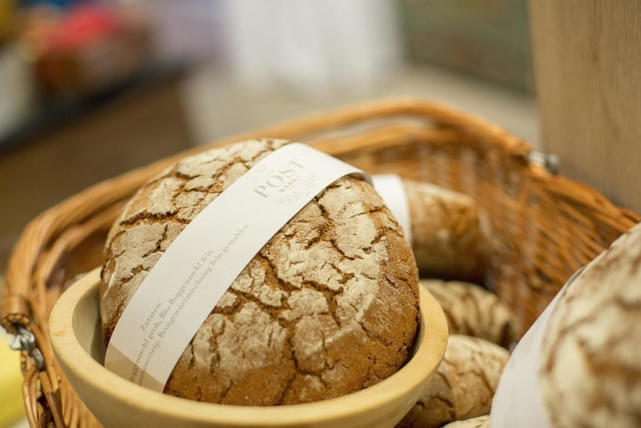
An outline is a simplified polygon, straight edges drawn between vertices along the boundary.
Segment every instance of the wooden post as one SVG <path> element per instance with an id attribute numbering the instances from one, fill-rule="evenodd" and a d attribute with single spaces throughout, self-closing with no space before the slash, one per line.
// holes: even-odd
<path id="1" fill-rule="evenodd" d="M 596 0 L 530 0 L 530 7 L 535 59 L 537 91 L 539 100 L 544 151 L 558 154 L 561 159 L 561 173 L 595 187 L 616 203 L 641 213 L 641 83 L 641 0 L 600 1 Z"/>

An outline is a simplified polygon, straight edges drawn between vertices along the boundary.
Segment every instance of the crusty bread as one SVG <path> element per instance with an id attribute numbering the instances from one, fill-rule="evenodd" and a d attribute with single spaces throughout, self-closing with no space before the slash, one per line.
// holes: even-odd
<path id="1" fill-rule="evenodd" d="M 403 428 L 428 428 L 437 427 L 449 422 L 488 414 L 502 371 L 509 357 L 508 351 L 499 346 L 481 339 L 459 335 L 451 335 L 449 340 L 446 352 L 437 370 L 424 386 L 422 394 L 417 403 L 396 427 Z"/>
<path id="2" fill-rule="evenodd" d="M 165 387 L 165 393 L 201 401 L 245 405 L 275 405 L 314 401 L 346 394 L 374 384 L 395 372 L 406 360 L 417 329 L 418 311 L 417 270 L 412 253 L 397 224 L 372 187 L 362 179 L 350 176 L 338 180 L 323 191 L 290 220 L 251 261 L 212 311 L 181 356 Z M 263 140 L 240 143 L 186 158 L 145 185 L 131 200 L 111 230 L 106 245 L 106 262 L 103 269 L 100 306 L 105 338 L 107 343 L 124 308 L 146 275 L 179 232 L 209 203 L 261 158 L 286 143 L 280 140 Z M 252 209 L 239 203 L 238 209 Z M 202 239 L 217 239 L 213 235 Z"/>
<path id="3" fill-rule="evenodd" d="M 419 283 L 428 290 L 437 300 L 443 309 L 448 322 L 450 334 L 458 334 L 478 337 L 508 348 L 520 338 L 521 326 L 518 319 L 507 305 L 499 299 L 497 295 L 475 284 L 457 281 L 430 280 L 424 279 Z"/>
<path id="4" fill-rule="evenodd" d="M 641 224 L 620 238 L 607 250 L 586 266 L 584 270 L 564 290 L 549 319 L 543 344 L 540 369 L 542 393 L 549 417 L 555 428 L 577 427 L 614 427 L 629 428 L 641 426 Z"/>
<path id="5" fill-rule="evenodd" d="M 426 277 L 479 281 L 483 281 L 487 269 L 489 252 L 487 234 L 488 225 L 475 201 L 468 196 L 426 183 L 403 180 L 409 207 L 412 232 L 412 247 L 421 276 Z"/>

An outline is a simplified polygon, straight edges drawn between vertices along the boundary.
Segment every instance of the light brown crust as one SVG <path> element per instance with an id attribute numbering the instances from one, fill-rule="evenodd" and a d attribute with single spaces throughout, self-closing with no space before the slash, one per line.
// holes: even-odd
<path id="1" fill-rule="evenodd" d="M 421 276 L 476 281 L 484 280 L 488 262 L 487 224 L 474 201 L 468 196 L 426 183 L 403 180 L 409 207 L 412 232 L 412 246 Z"/>
<path id="2" fill-rule="evenodd" d="M 542 349 L 541 366 L 541 388 L 550 419 L 556 428 L 575 427 L 614 427 L 629 428 L 641 426 L 641 226 L 636 226 L 588 265 L 564 291 L 549 320 Z"/>
<path id="3" fill-rule="evenodd" d="M 448 345 L 443 359 L 437 370 L 424 387 L 421 397 L 416 404 L 396 427 L 403 428 L 425 428 L 438 427 L 449 422 L 488 414 L 494 394 L 504 366 L 509 358 L 509 353 L 504 348 L 481 339 L 466 336 L 452 335 L 449 339 Z"/>
<path id="4" fill-rule="evenodd" d="M 519 321 L 509 307 L 494 294 L 487 290 L 474 284 L 456 281 L 428 280 L 421 280 L 420 284 L 426 288 L 437 300 L 443 309 L 448 322 L 450 334 L 458 334 L 478 337 L 508 348 L 520 338 L 521 328 Z"/>
<path id="5" fill-rule="evenodd" d="M 373 384 L 392 374 L 405 362 L 417 328 L 417 272 L 411 251 L 392 216 L 369 184 L 358 178 L 348 177 L 336 181 L 306 206 L 272 238 L 233 283 L 196 334 L 178 362 L 165 388 L 165 393 L 203 401 L 248 405 L 272 405 L 314 401 L 345 394 Z M 107 341 L 126 304 L 155 262 L 175 237 L 194 216 L 257 161 L 286 142 L 263 140 L 234 145 L 185 159 L 143 187 L 131 201 L 110 232 L 106 247 L 106 263 L 102 273 L 101 314 Z"/>

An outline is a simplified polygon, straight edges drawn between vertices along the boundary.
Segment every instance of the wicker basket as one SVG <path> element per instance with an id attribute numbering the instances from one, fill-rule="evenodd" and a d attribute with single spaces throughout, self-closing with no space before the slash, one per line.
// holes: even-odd
<path id="1" fill-rule="evenodd" d="M 616 207 L 594 190 L 549 172 L 529 145 L 499 128 L 481 120 L 436 104 L 410 99 L 400 99 L 362 105 L 308 117 L 214 143 L 223 144 L 258 136 L 286 138 L 305 142 L 373 173 L 397 173 L 407 178 L 432 182 L 470 195 L 488 212 L 493 228 L 492 270 L 487 283 L 529 325 L 546 305 L 571 273 L 588 261 L 639 220 L 636 214 Z M 97 422 L 71 389 L 53 355 L 48 337 L 48 316 L 54 302 L 75 276 L 100 264 L 106 232 L 126 201 L 140 185 L 178 158 L 209 148 L 200 147 L 96 185 L 47 210 L 27 226 L 15 248 L 9 262 L 1 309 L 1 324 L 10 331 L 18 333 L 22 347 L 23 392 L 28 420 L 32 426 L 98 426 Z"/>

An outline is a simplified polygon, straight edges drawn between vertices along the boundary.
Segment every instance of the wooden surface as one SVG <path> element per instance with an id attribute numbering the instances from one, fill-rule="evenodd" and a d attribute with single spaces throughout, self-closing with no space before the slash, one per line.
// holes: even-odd
<path id="1" fill-rule="evenodd" d="M 594 0 L 530 0 L 530 4 L 543 144 L 544 151 L 559 154 L 561 161 L 561 173 L 592 186 L 620 205 L 641 213 L 641 192 L 637 189 L 641 179 L 641 1 L 635 0 L 598 1 Z"/>
<path id="2" fill-rule="evenodd" d="M 448 335 L 447 323 L 441 308 L 428 291 L 420 287 L 421 326 L 416 339 L 416 349 L 410 361 L 396 373 L 375 385 L 354 393 L 331 399 L 305 404 L 260 407 L 221 405 L 182 399 L 143 388 L 122 378 L 103 367 L 104 349 L 98 310 L 99 269 L 97 268 L 76 283 L 60 297 L 53 309 L 50 320 L 50 333 L 54 350 L 65 374 L 80 397 L 105 427 L 258 427 L 262 426 L 297 427 L 361 427 L 365 428 L 392 427 L 408 412 L 420 395 L 422 385 L 436 368 L 445 352 Z"/>

